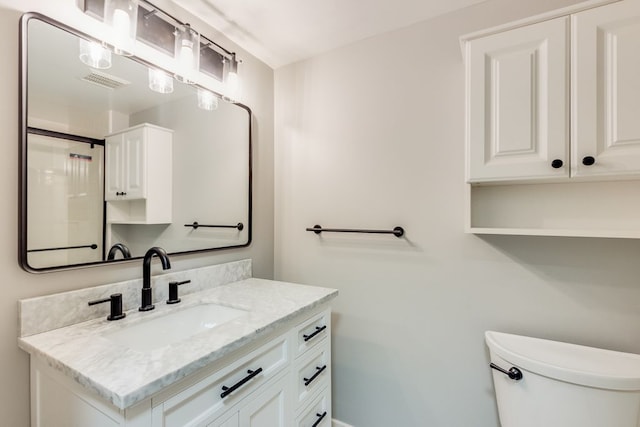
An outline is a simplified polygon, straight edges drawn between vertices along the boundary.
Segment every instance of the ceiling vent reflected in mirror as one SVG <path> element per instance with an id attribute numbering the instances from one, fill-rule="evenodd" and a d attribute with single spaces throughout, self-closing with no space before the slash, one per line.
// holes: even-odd
<path id="1" fill-rule="evenodd" d="M 91 71 L 88 75 L 84 76 L 81 80 L 109 89 L 117 89 L 131 84 L 130 82 L 115 76 L 110 75 L 106 73 L 95 70 L 91 70 Z"/>

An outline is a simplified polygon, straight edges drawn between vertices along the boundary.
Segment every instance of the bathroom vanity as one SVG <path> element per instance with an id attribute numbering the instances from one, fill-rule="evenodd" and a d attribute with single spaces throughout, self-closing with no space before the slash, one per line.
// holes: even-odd
<path id="1" fill-rule="evenodd" d="M 116 321 L 106 321 L 107 306 L 103 310 L 83 306 L 72 315 L 61 308 L 66 304 L 87 304 L 84 300 L 122 290 L 127 310 L 139 302 L 139 280 L 20 301 L 21 321 L 20 347 L 31 355 L 31 397 L 32 425 L 37 426 L 225 426 L 329 426 L 331 418 L 330 302 L 337 294 L 336 290 L 253 278 L 229 279 L 228 264 L 154 277 L 156 309 L 150 312 L 127 311 L 127 318 Z M 191 279 L 192 283 L 181 287 L 181 304 L 165 304 L 167 281 L 178 277 Z M 100 317 L 37 333 L 38 318 L 51 318 L 62 312 L 58 322 L 46 320 L 40 329 L 64 325 L 82 318 L 89 311 Z M 48 316 L 42 312 L 47 307 L 56 307 Z M 212 274 L 221 280 L 211 280 Z"/>

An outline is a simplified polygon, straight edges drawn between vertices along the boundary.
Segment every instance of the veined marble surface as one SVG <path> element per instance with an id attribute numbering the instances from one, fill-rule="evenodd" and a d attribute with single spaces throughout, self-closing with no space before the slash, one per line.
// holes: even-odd
<path id="1" fill-rule="evenodd" d="M 110 311 L 109 303 L 88 306 L 89 301 L 107 298 L 113 293 L 121 293 L 123 298 L 123 312 L 135 309 L 140 305 L 141 297 L 142 279 L 127 281 L 27 299 L 19 300 L 19 319 L 20 323 L 19 336 L 23 337 L 44 332 L 93 319 L 106 318 Z M 252 264 L 250 259 L 182 271 L 173 272 L 169 270 L 152 276 L 153 303 L 158 304 L 168 299 L 168 282 L 173 281 L 180 281 L 190 279 L 191 283 L 179 286 L 179 295 L 185 295 L 252 277 Z M 142 274 L 142 262 L 140 266 Z"/>
<path id="2" fill-rule="evenodd" d="M 192 373 L 210 364 L 258 338 L 265 336 L 296 317 L 337 297 L 338 290 L 253 278 L 244 280 L 181 296 L 182 302 L 176 305 L 158 304 L 155 310 L 148 312 L 129 311 L 125 319 L 109 322 L 104 317 L 34 335 L 19 338 L 19 346 L 33 357 L 41 358 L 50 366 L 68 376 L 121 409 L 128 408 Z M 213 303 L 246 310 L 247 314 L 174 344 L 146 352 L 139 352 L 124 346 L 116 345 L 103 335 L 152 318 L 202 303 Z"/>

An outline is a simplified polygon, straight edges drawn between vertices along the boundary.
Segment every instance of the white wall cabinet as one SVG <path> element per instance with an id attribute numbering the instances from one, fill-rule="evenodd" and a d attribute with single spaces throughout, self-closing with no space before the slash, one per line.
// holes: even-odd
<path id="1" fill-rule="evenodd" d="M 466 230 L 471 233 L 634 238 L 640 238 L 640 220 L 634 213 L 640 209 L 639 189 L 640 168 L 640 0 L 593 0 L 582 4 L 515 23 L 462 37 L 466 64 L 467 94 L 467 178 L 468 212 Z"/>
<path id="2" fill-rule="evenodd" d="M 107 222 L 113 223 L 153 224 L 171 223 L 172 211 L 172 131 L 151 124 L 142 124 L 107 136 L 105 143 L 105 199 L 107 203 Z"/>
<path id="3" fill-rule="evenodd" d="M 185 427 L 248 427 L 329 426 L 331 418 L 330 379 L 331 372 L 330 351 L 330 310 L 326 309 L 311 316 L 254 349 L 240 350 L 220 365 L 205 367 L 184 380 L 173 385 L 128 409 L 121 410 L 87 391 L 75 382 L 32 357 L 32 426 L 68 426 Z"/>
<path id="4" fill-rule="evenodd" d="M 572 38 L 572 115 L 572 157 L 571 166 L 572 176 L 616 176 L 640 173 L 640 0 L 627 0 L 620 2 L 574 14 L 571 18 Z"/>
<path id="5" fill-rule="evenodd" d="M 602 6 L 470 40 L 466 44 L 468 123 L 468 183 L 552 179 L 572 177 L 640 175 L 640 123 L 637 119 L 640 108 L 640 58 L 637 54 L 640 48 L 640 1 L 625 0 L 620 2 Z"/>
<path id="6" fill-rule="evenodd" d="M 501 180 L 569 177 L 568 169 L 560 166 L 568 162 L 569 155 L 568 142 L 568 17 L 563 17 L 472 40 L 466 46 L 468 97 L 468 182 L 481 182 Z"/>

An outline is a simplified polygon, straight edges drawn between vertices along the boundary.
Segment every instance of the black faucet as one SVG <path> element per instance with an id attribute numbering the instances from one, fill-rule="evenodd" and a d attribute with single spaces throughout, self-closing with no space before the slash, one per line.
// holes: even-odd
<path id="1" fill-rule="evenodd" d="M 121 243 L 115 243 L 110 249 L 108 253 L 107 260 L 114 260 L 117 251 L 120 251 L 125 259 L 131 258 L 131 254 L 130 251 L 127 246 Z"/>
<path id="2" fill-rule="evenodd" d="M 139 307 L 139 311 L 148 311 L 154 309 L 154 305 L 152 303 L 151 272 L 151 260 L 154 255 L 157 255 L 161 262 L 163 270 L 171 269 L 170 261 L 164 249 L 157 247 L 151 247 L 146 253 L 143 260 L 143 285 L 141 293 L 141 306 Z"/>

